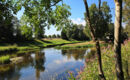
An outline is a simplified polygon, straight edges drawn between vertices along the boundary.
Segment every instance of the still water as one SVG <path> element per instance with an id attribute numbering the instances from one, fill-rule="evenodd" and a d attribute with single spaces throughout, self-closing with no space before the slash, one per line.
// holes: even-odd
<path id="1" fill-rule="evenodd" d="M 0 70 L 0 80 L 67 80 L 68 75 L 69 77 L 68 71 L 73 71 L 75 76 L 77 75 L 77 71 L 79 71 L 84 66 L 85 62 L 85 57 L 87 54 L 88 53 L 92 51 L 89 49 L 82 49 L 64 50 L 60 50 L 52 48 L 47 48 L 36 52 L 30 53 L 25 54 L 27 55 L 22 56 L 23 58 L 22 62 L 15 64 L 5 65 L 1 65 Z"/>

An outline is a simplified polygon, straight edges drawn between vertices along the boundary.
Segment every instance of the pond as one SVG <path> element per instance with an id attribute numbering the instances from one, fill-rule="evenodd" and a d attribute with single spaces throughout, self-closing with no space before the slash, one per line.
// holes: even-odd
<path id="1" fill-rule="evenodd" d="M 15 64 L 4 65 L 0 65 L 0 80 L 67 80 L 68 76 L 69 76 L 68 71 L 72 71 L 76 77 L 78 71 L 83 68 L 83 67 L 85 63 L 85 56 L 87 56 L 87 54 L 91 52 L 91 49 L 76 49 L 66 50 L 62 50 L 51 48 L 45 48 L 47 49 L 42 49 L 42 50 L 31 53 L 28 53 L 22 56 L 23 58 L 22 62 Z"/>

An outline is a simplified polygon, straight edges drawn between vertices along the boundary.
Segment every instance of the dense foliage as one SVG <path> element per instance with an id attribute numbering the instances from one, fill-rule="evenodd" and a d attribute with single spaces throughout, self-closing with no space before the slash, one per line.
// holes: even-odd
<path id="1" fill-rule="evenodd" d="M 27 0 L 3 0 L 1 1 L 0 2 L 0 20 L 1 18 L 0 25 L 0 41 L 7 42 L 22 41 L 27 40 L 31 40 L 35 38 L 40 39 L 40 38 L 44 38 L 44 34 L 45 32 L 44 28 L 46 27 L 50 28 L 51 24 L 59 28 L 57 29 L 61 29 L 62 28 L 58 26 L 60 26 L 64 27 L 67 23 L 68 21 L 68 17 L 72 14 L 69 11 L 70 7 L 65 4 L 60 4 L 61 0 Z M 21 10 L 21 9 L 25 11 L 24 12 L 20 20 L 13 16 L 18 13 L 17 12 Z"/>
<path id="2" fill-rule="evenodd" d="M 90 17 L 91 23 L 94 28 L 95 33 L 97 38 L 102 39 L 106 38 L 106 33 L 109 32 L 109 24 L 111 23 L 111 19 L 112 15 L 110 14 L 111 10 L 110 12 L 110 8 L 107 3 L 108 2 L 103 2 L 103 5 L 102 3 L 100 14 L 98 8 L 96 5 L 97 4 L 92 4 L 89 8 Z M 85 32 L 87 36 L 91 39 L 90 31 L 88 27 L 88 23 L 85 28 Z M 86 15 L 85 18 L 86 20 Z"/>
<path id="3" fill-rule="evenodd" d="M 66 27 L 62 29 L 61 36 L 62 39 L 70 40 L 74 39 L 75 40 L 89 40 L 89 38 L 85 35 L 84 30 L 84 26 L 82 25 L 73 24 L 71 25 Z"/>
<path id="4" fill-rule="evenodd" d="M 1 1 L 0 2 L 0 41 L 8 41 L 13 40 L 14 36 L 14 28 L 13 17 L 12 10 L 13 12 L 15 8 L 14 7 L 12 4 L 12 1 L 10 0 L 3 0 Z"/>
<path id="5" fill-rule="evenodd" d="M 125 30 L 124 30 L 127 34 L 129 38 L 130 36 L 130 13 L 129 15 L 130 11 L 130 0 L 124 0 L 123 13 L 123 20 L 125 23 Z"/>

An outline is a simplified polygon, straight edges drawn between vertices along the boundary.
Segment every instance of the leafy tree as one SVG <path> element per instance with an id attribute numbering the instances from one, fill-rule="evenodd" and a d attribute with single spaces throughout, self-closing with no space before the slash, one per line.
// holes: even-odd
<path id="1" fill-rule="evenodd" d="M 106 37 L 105 34 L 108 30 L 109 26 L 109 23 L 111 23 L 111 17 L 112 17 L 110 13 L 110 8 L 107 4 L 107 2 L 103 2 L 103 3 L 101 7 L 100 14 L 98 9 L 96 5 L 97 4 L 93 4 L 89 7 L 90 17 L 91 23 L 94 28 L 95 33 L 96 35 L 95 36 L 100 39 L 104 39 L 102 38 Z M 90 37 L 88 38 L 91 38 L 90 34 L 91 36 L 90 31 L 88 27 L 88 23 L 85 28 L 86 28 L 85 31 L 86 35 Z M 86 18 L 86 15 L 85 16 Z"/>
<path id="2" fill-rule="evenodd" d="M 60 5 L 61 4 L 57 4 L 63 0 L 60 0 L 27 0 L 3 0 L 1 1 L 0 2 L 0 17 L 1 21 L 0 22 L 0 26 L 1 30 L 0 31 L 0 35 L 1 41 L 12 41 L 14 38 L 15 37 L 19 35 L 19 36 L 23 36 L 22 35 L 26 38 L 31 39 L 32 37 L 32 36 L 36 38 L 43 38 L 44 36 L 44 28 L 47 27 L 48 27 L 49 29 L 50 25 L 54 25 L 54 26 L 58 27 L 58 30 L 63 28 L 58 26 L 63 26 L 67 25 L 69 21 L 68 18 L 71 14 L 69 10 L 70 8 L 70 7 L 64 4 Z M 20 24 L 21 28 L 15 27 L 13 25 L 14 22 L 12 22 L 13 16 L 13 14 L 15 14 L 23 7 L 25 9 L 24 14 L 20 22 L 21 22 Z M 30 32 L 27 32 L 28 31 Z"/>
<path id="3" fill-rule="evenodd" d="M 11 23 L 13 16 L 11 13 L 11 7 L 10 6 L 11 2 L 7 1 L 8 2 L 4 1 L 0 1 L 0 40 L 3 41 L 7 41 L 12 40 L 13 32 L 13 25 Z"/>
<path id="4" fill-rule="evenodd" d="M 24 38 L 24 39 L 28 40 L 32 40 L 32 36 L 33 32 L 32 34 L 32 28 L 27 26 L 28 25 L 23 25 L 22 27 L 21 25 L 22 34 Z"/>
<path id="5" fill-rule="evenodd" d="M 126 26 L 124 30 L 124 33 L 125 31 L 130 39 L 130 25 L 129 27 L 130 24 Z"/>
<path id="6" fill-rule="evenodd" d="M 124 3 L 123 10 L 123 20 L 126 24 L 130 24 L 130 19 L 129 21 L 130 17 L 130 13 L 129 15 L 130 11 L 130 0 L 124 0 L 123 3 Z"/>
<path id="7" fill-rule="evenodd" d="M 56 38 L 56 37 L 55 33 L 53 36 L 52 34 L 52 38 Z"/>
<path id="8" fill-rule="evenodd" d="M 57 34 L 57 38 L 61 38 L 61 35 Z"/>
<path id="9" fill-rule="evenodd" d="M 64 27 L 61 32 L 61 38 L 67 40 L 68 40 L 67 36 L 66 35 L 66 31 Z"/>
<path id="10" fill-rule="evenodd" d="M 110 23 L 109 25 L 108 23 L 108 30 L 105 34 L 105 40 L 106 42 L 110 41 L 113 42 L 114 40 L 114 23 Z"/>
<path id="11" fill-rule="evenodd" d="M 31 26 L 31 22 L 30 24 L 29 19 L 30 21 L 29 17 L 28 17 L 25 15 L 23 15 L 20 21 L 20 24 L 21 28 L 20 26 L 21 33 L 23 36 L 23 38 L 27 40 L 31 40 L 33 36 L 33 30 Z"/>
<path id="12" fill-rule="evenodd" d="M 20 36 L 20 33 L 18 32 L 20 32 L 18 28 L 19 24 L 18 25 L 19 22 L 15 16 L 14 18 L 14 14 L 18 13 L 17 12 L 17 9 L 16 4 L 17 0 L 1 0 L 0 3 L 0 29 L 1 27 L 0 32 L 0 40 L 6 42 L 13 42 L 16 37 Z"/>
<path id="13" fill-rule="evenodd" d="M 52 38 L 51 34 L 50 36 L 49 34 L 48 38 Z"/>
<path id="14" fill-rule="evenodd" d="M 130 13 L 129 15 L 130 11 L 130 0 L 124 0 L 123 13 L 123 22 L 127 25 L 124 27 L 126 27 L 124 31 L 127 32 L 129 38 L 130 36 Z"/>
<path id="15" fill-rule="evenodd" d="M 44 38 L 48 38 L 48 36 L 46 35 L 44 35 Z"/>
<path id="16" fill-rule="evenodd" d="M 91 35 L 90 29 L 89 29 L 88 25 L 86 25 L 84 31 L 85 35 L 88 36 L 89 39 L 92 40 Z"/>
<path id="17" fill-rule="evenodd" d="M 72 40 L 70 39 L 81 40 L 88 40 L 89 38 L 85 35 L 84 30 L 84 26 L 82 25 L 73 24 L 67 27 L 62 30 L 61 35 L 63 39 Z"/>
<path id="18" fill-rule="evenodd" d="M 102 67 L 101 53 L 100 45 L 97 34 L 96 33 L 96 29 L 95 31 L 96 26 L 93 26 L 93 22 L 91 20 L 91 15 L 90 17 L 91 13 L 89 11 L 87 0 L 83 0 L 85 5 L 86 13 L 86 18 L 85 18 L 91 33 L 92 40 L 95 42 L 97 52 L 98 62 L 98 67 L 99 75 L 101 79 L 102 80 L 106 80 L 104 74 Z M 99 20 L 100 22 L 101 10 L 101 0 L 99 0 L 99 7 L 98 12 L 100 14 L 96 16 L 98 17 L 99 16 Z"/>
<path id="19" fill-rule="evenodd" d="M 50 28 L 50 25 L 54 25 L 55 26 L 59 28 L 57 29 L 61 29 L 62 28 L 58 26 L 64 26 L 68 20 L 68 17 L 71 15 L 68 9 L 70 9 L 70 7 L 64 4 L 60 5 L 57 4 L 62 0 L 43 0 L 45 1 L 39 0 L 22 0 L 24 1 L 19 1 L 19 2 L 25 9 L 24 15 L 25 14 L 27 17 L 28 15 L 29 21 L 31 24 L 34 34 L 35 38 L 42 38 L 44 34 L 44 27 L 48 26 L 46 27 Z"/>
<path id="20" fill-rule="evenodd" d="M 105 34 L 105 40 L 106 42 L 110 41 L 114 43 L 114 23 L 110 23 L 109 25 L 108 23 L 108 30 Z M 127 33 L 124 28 L 122 28 L 121 35 L 121 41 L 123 44 L 124 40 L 128 39 Z"/>

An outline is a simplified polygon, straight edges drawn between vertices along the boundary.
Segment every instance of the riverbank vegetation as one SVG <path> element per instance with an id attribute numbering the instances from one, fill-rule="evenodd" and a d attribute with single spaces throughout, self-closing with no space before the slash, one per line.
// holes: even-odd
<path id="1" fill-rule="evenodd" d="M 16 51 L 29 50 L 38 49 L 48 47 L 54 47 L 55 46 L 68 44 L 77 43 L 81 41 L 75 41 L 77 40 L 71 41 L 64 40 L 59 38 L 60 39 L 56 38 L 54 39 L 44 39 L 38 40 L 38 39 L 31 41 L 20 42 L 11 44 L 9 43 L 4 43 L 0 44 L 0 52 L 11 52 Z"/>
<path id="2" fill-rule="evenodd" d="M 60 46 L 56 46 L 57 49 L 75 49 L 78 48 L 76 49 L 81 48 L 91 48 L 95 47 L 95 45 L 93 41 L 84 41 L 80 43 L 71 44 L 67 44 Z M 101 47 L 106 46 L 109 44 L 103 41 L 100 41 L 101 44 L 100 45 Z"/>
<path id="3" fill-rule="evenodd" d="M 18 57 L 16 56 L 23 53 L 32 52 L 38 50 L 40 50 L 42 48 L 52 47 L 68 44 L 72 44 L 82 42 L 80 41 L 75 41 L 77 40 L 73 41 L 69 41 L 58 38 L 52 38 L 54 39 L 50 38 L 49 39 L 45 39 L 37 40 L 30 41 L 15 43 L 12 44 L 8 43 L 4 43 L 0 44 L 0 53 L 3 53 L 1 54 L 0 55 L 0 62 L 1 64 L 8 63 L 11 57 Z M 10 53 L 15 53 L 13 54 Z"/>
<path id="4" fill-rule="evenodd" d="M 115 65 L 112 64 L 115 64 L 115 55 L 113 50 L 114 50 L 112 46 L 109 45 L 107 48 L 105 46 L 103 50 L 102 48 L 102 58 L 103 70 L 107 80 L 115 80 L 116 78 Z M 85 59 L 86 63 L 84 69 L 83 69 L 80 71 L 78 73 L 77 79 L 84 80 L 97 80 L 99 79 L 98 72 L 98 68 L 97 57 L 94 58 L 96 59 L 92 58 L 87 58 Z M 129 80 L 130 64 L 129 66 L 130 58 L 130 48 L 129 50 L 130 46 L 130 40 L 127 41 L 126 40 L 124 44 L 122 44 L 122 55 L 121 53 L 122 57 L 123 69 L 125 80 Z M 73 76 L 73 79 L 71 78 L 73 80 L 74 78 Z"/>
<path id="5" fill-rule="evenodd" d="M 129 77 L 129 69 L 128 71 L 129 66 L 128 63 L 130 62 L 129 59 L 130 53 L 129 49 L 130 47 L 130 43 L 128 39 L 130 38 L 130 19 L 129 21 L 130 15 L 127 14 L 129 14 L 130 0 L 115 0 L 115 15 L 112 11 L 112 8 L 110 4 L 108 4 L 109 1 L 102 2 L 102 0 L 98 0 L 98 4 L 94 3 L 90 5 L 88 4 L 88 0 L 83 0 L 83 1 L 85 8 L 84 16 L 83 21 L 84 19 L 85 24 L 78 24 L 74 23 L 74 21 L 70 19 L 71 15 L 71 7 L 66 4 L 64 4 L 63 0 L 9 0 L 1 0 L 0 3 L 0 64 L 8 63 L 12 57 L 16 57 L 18 55 L 16 54 L 21 54 L 26 52 L 32 51 L 43 48 L 49 47 L 53 47 L 58 46 L 55 48 L 63 49 L 84 48 L 88 48 L 95 47 L 96 49 L 96 56 L 94 60 L 93 59 L 92 61 L 90 56 L 89 59 L 86 59 L 86 63 L 85 67 L 83 71 L 79 72 L 78 79 L 80 78 L 81 80 L 90 79 L 100 79 L 104 80 L 108 79 L 113 80 L 117 75 L 117 79 L 120 80 L 128 79 Z M 57 34 L 49 35 L 50 34 L 45 35 L 46 29 L 50 29 L 52 25 L 54 27 L 58 30 L 56 31 L 61 31 L 61 35 Z M 23 12 L 21 16 L 22 17 L 15 16 L 22 10 Z M 115 23 L 112 18 L 115 16 Z M 122 27 L 122 22 L 124 22 L 124 24 Z M 117 65 L 116 66 L 115 68 L 113 64 Z M 15 54 L 9 54 L 13 52 Z M 120 46 L 122 45 L 123 47 Z M 107 48 L 105 47 L 108 46 Z"/>
<path id="6" fill-rule="evenodd" d="M 0 64 L 2 64 L 9 63 L 10 59 L 9 61 L 10 57 L 8 55 L 6 56 L 1 56 L 0 59 Z"/>

